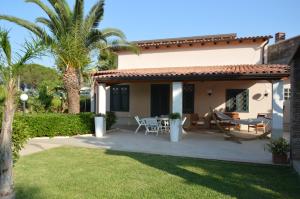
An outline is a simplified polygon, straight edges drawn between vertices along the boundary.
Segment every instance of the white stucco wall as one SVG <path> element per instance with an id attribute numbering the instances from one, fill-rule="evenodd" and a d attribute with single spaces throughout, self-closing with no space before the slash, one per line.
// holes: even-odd
<path id="1" fill-rule="evenodd" d="M 284 121 L 284 127 L 287 131 L 288 130 L 290 121 L 290 99 L 284 99 L 284 119 L 283 117 Z M 284 83 L 284 89 L 290 89 L 291 87 L 289 78 L 288 80 L 285 80 Z"/>
<path id="2" fill-rule="evenodd" d="M 261 49 L 262 43 L 255 43 L 251 43 L 226 44 L 208 45 L 197 47 L 199 48 L 184 47 L 142 50 L 140 54 L 138 55 L 131 53 L 120 53 L 118 57 L 118 69 L 141 68 L 148 68 L 171 67 L 201 66 L 225 65 L 236 64 L 260 64 L 262 60 Z"/>

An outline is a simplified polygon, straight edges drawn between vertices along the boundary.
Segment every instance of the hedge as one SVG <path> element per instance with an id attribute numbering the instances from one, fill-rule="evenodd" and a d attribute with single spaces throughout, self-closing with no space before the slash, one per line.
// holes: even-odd
<path id="1" fill-rule="evenodd" d="M 94 133 L 94 114 L 92 113 L 68 114 L 50 113 L 40 113 L 36 114 L 28 114 L 24 115 L 20 114 L 16 114 L 14 118 L 12 139 L 13 145 L 13 150 L 14 160 L 17 160 L 19 155 L 18 154 L 22 148 L 28 138 L 37 137 L 41 137 L 48 136 L 46 137 L 61 136 L 71 136 L 81 134 L 87 134 Z M 107 113 L 106 120 L 107 124 L 106 125 L 109 130 L 116 121 L 114 113 Z"/>
<path id="2" fill-rule="evenodd" d="M 26 130 L 29 137 L 41 137 L 48 136 L 46 137 L 61 136 L 70 136 L 80 134 L 86 134 L 94 132 L 94 113 L 68 114 L 44 113 L 42 114 L 32 114 L 20 115 L 16 115 L 14 122 L 14 126 L 24 125 L 27 127 Z"/>

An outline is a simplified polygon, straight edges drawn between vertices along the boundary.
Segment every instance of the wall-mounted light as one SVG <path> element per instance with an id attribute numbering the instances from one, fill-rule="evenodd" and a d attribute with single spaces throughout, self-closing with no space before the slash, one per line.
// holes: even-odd
<path id="1" fill-rule="evenodd" d="M 208 96 L 211 96 L 213 91 L 211 90 L 213 89 L 208 89 L 207 92 Z"/>
<path id="2" fill-rule="evenodd" d="M 270 89 L 266 89 L 264 93 L 264 96 L 267 97 L 270 93 Z"/>

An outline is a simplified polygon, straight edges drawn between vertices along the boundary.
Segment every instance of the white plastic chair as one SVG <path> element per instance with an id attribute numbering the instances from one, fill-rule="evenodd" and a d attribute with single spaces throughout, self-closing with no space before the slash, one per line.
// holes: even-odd
<path id="1" fill-rule="evenodd" d="M 142 120 L 138 118 L 140 117 L 136 116 L 134 117 L 136 121 L 138 124 L 138 126 L 136 130 L 135 129 L 135 134 L 139 131 L 140 127 L 145 126 L 145 122 Z"/>
<path id="2" fill-rule="evenodd" d="M 184 117 L 182 121 L 181 126 L 184 126 L 184 124 L 186 121 L 187 117 Z"/>
<path id="3" fill-rule="evenodd" d="M 184 125 L 186 121 L 187 117 L 184 117 L 181 123 L 182 133 L 185 134 L 186 134 L 186 132 L 183 128 Z"/>
<path id="4" fill-rule="evenodd" d="M 169 133 L 170 131 L 170 123 L 169 118 L 159 118 L 158 120 L 160 131 L 163 133 Z"/>
<path id="5" fill-rule="evenodd" d="M 144 118 L 146 131 L 145 134 L 146 136 L 149 133 L 156 133 L 156 135 L 158 135 L 160 128 L 158 122 L 156 118 Z"/>

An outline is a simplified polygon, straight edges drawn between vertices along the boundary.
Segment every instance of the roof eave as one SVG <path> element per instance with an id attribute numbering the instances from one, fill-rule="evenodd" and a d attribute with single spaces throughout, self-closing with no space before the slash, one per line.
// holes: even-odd
<path id="1" fill-rule="evenodd" d="M 228 74 L 224 75 L 220 74 L 210 75 L 191 75 L 169 76 L 156 76 L 152 75 L 144 76 L 136 76 L 114 77 L 99 77 L 95 76 L 94 78 L 99 82 L 108 83 L 119 82 L 117 83 L 137 82 L 146 81 L 150 82 L 155 81 L 188 81 L 222 81 L 243 80 L 279 80 L 284 78 L 289 77 L 289 73 L 282 73 L 278 74 L 270 73 L 265 73 L 263 74 L 232 74 L 228 75 Z"/>

